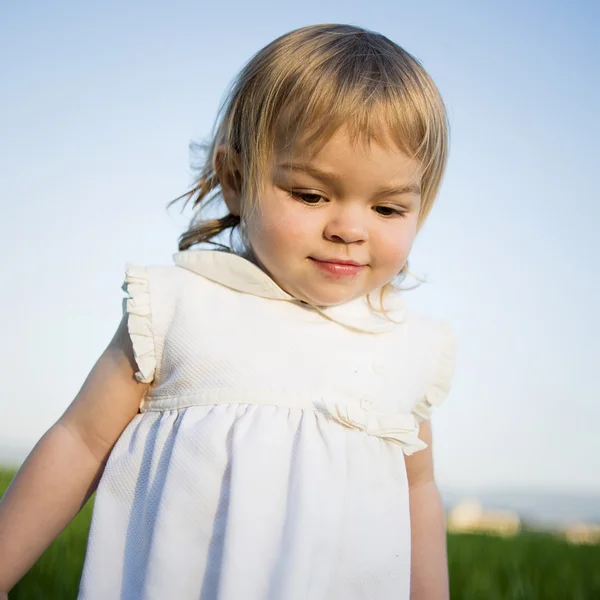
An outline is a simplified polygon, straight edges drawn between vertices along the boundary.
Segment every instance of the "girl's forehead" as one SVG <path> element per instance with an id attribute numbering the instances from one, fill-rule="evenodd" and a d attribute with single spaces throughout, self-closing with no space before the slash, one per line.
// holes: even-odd
<path id="1" fill-rule="evenodd" d="M 389 131 L 381 131 L 376 135 L 365 134 L 361 136 L 354 135 L 348 127 L 343 126 L 323 137 L 314 139 L 310 142 L 300 136 L 295 142 L 278 148 L 275 154 L 275 163 L 296 163 L 301 164 L 313 162 L 324 162 L 332 165 L 345 162 L 350 157 L 358 157 L 375 161 L 391 162 L 395 164 L 402 163 L 409 167 L 414 168 L 420 163 L 406 152 L 406 146 L 401 147 L 394 141 L 393 137 Z"/>
<path id="2" fill-rule="evenodd" d="M 420 161 L 410 157 L 394 146 L 381 146 L 373 140 L 370 144 L 354 144 L 349 138 L 347 132 L 339 131 L 334 135 L 315 153 L 297 153 L 291 152 L 278 156 L 273 166 L 273 173 L 285 180 L 294 179 L 296 175 L 307 176 L 314 180 L 321 181 L 338 189 L 349 188 L 356 192 L 367 193 L 371 189 L 386 190 L 405 190 L 401 193 L 409 192 L 420 196 L 421 190 L 422 171 Z"/>

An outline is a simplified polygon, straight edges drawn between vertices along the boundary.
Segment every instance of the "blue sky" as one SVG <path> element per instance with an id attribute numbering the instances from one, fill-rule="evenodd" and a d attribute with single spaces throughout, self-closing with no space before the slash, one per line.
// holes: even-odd
<path id="1" fill-rule="evenodd" d="M 191 182 L 187 144 L 208 135 L 225 90 L 240 67 L 263 45 L 291 29 L 314 23 L 346 22 L 382 32 L 419 58 L 437 82 L 448 107 L 453 132 L 449 168 L 438 202 L 412 250 L 411 269 L 429 282 L 406 296 L 412 306 L 451 323 L 460 339 L 460 358 L 452 393 L 434 418 L 436 471 L 441 484 L 448 487 L 499 488 L 510 487 L 600 493 L 600 383 L 600 289 L 598 278 L 600 206 L 595 178 L 599 156 L 600 123 L 598 5 L 591 2 L 374 2 L 280 3 L 106 2 L 5 3 L 0 9 L 0 267 L 3 281 L 0 308 L 5 318 L 0 344 L 0 450 L 6 454 L 29 448 L 68 406 L 120 319 L 124 263 L 168 264 L 188 217 L 164 206 Z"/>

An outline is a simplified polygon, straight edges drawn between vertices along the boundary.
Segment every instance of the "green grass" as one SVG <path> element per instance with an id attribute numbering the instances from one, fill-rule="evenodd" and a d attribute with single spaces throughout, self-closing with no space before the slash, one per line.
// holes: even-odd
<path id="1" fill-rule="evenodd" d="M 44 553 L 33 567 L 13 589 L 9 595 L 9 600 L 65 600 L 76 599 L 84 558 L 87 539 L 92 512 L 92 501 L 90 500 L 77 516 Z M 0 470 L 0 495 L 4 493 L 10 482 L 14 473 Z"/>
<path id="2" fill-rule="evenodd" d="M 572 545 L 554 535 L 539 533 L 524 533 L 511 539 L 482 535 L 448 535 L 448 550 L 452 599 L 469 600 L 600 600 L 600 546 Z"/>
<path id="3" fill-rule="evenodd" d="M 500 538 L 482 535 L 448 535 L 448 547 L 452 600 L 600 600 L 600 546 L 574 546 L 549 534 L 524 533 L 513 538 Z M 52 545 L 10 594 L 10 600 L 68 600 L 76 598 L 84 556 L 92 506 L 91 500 L 77 517 Z M 0 470 L 0 495 L 4 492 L 12 476 L 10 472 Z"/>

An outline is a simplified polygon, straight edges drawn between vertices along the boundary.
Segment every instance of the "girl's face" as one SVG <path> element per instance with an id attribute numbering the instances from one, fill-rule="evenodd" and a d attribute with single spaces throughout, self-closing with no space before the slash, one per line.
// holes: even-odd
<path id="1" fill-rule="evenodd" d="M 420 203 L 421 165 L 390 144 L 389 148 L 372 143 L 369 148 L 360 144 L 352 145 L 345 131 L 341 128 L 313 158 L 293 154 L 278 156 L 257 208 L 246 220 L 247 237 L 257 262 L 282 289 L 298 299 L 317 306 L 337 305 L 364 295 L 388 282 L 399 273 L 407 260 L 416 235 Z"/>

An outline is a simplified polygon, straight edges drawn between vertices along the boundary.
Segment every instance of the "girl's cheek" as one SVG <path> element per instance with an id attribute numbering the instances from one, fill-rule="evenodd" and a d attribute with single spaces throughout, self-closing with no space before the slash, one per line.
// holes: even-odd
<path id="1" fill-rule="evenodd" d="M 319 231 L 320 224 L 320 220 L 315 211 L 308 210 L 304 207 L 300 205 L 296 206 L 287 206 L 287 210 L 284 210 L 279 213 L 279 225 L 286 235 L 290 236 L 296 239 L 312 236 Z"/>
<path id="2" fill-rule="evenodd" d="M 404 263 L 409 254 L 413 244 L 415 236 L 412 230 L 403 229 L 403 230 L 380 238 L 382 245 L 382 247 L 389 258 L 390 262 L 400 262 Z"/>

